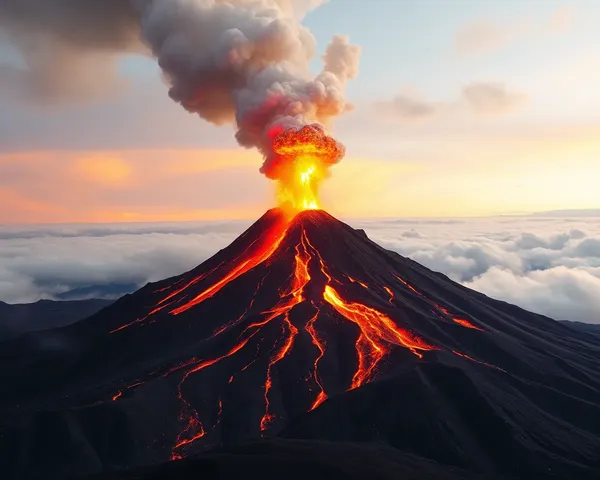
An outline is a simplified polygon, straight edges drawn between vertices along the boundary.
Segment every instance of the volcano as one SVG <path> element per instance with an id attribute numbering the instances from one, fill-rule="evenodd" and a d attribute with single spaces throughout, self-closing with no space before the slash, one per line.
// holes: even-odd
<path id="1" fill-rule="evenodd" d="M 243 445 L 338 445 L 334 449 L 342 458 L 366 442 L 375 442 L 400 455 L 415 455 L 440 467 L 489 475 L 587 478 L 600 474 L 600 338 L 463 287 L 440 274 L 371 242 L 364 231 L 357 231 L 321 210 L 306 210 L 289 219 L 282 210 L 270 210 L 230 245 L 190 272 L 149 285 L 77 324 L 49 332 L 29 335 L 1 346 L 1 381 L 4 393 L 0 396 L 3 469 L 9 478 L 63 478 L 67 474 L 88 474 L 138 465 L 150 465 L 194 456 L 217 447 L 226 451 L 245 452 Z M 340 445 L 352 445 L 347 454 L 339 454 Z"/>

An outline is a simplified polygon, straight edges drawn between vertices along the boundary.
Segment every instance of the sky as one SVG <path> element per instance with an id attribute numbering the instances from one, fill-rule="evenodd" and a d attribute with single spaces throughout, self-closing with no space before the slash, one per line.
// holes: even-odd
<path id="1" fill-rule="evenodd" d="M 359 75 L 348 84 L 347 98 L 355 107 L 335 122 L 333 134 L 347 146 L 347 154 L 323 186 L 322 205 L 333 214 L 348 218 L 437 217 L 471 217 L 565 209 L 587 209 L 600 207 L 600 161 L 600 3 L 594 0 L 567 1 L 415 0 L 330 0 L 309 13 L 304 22 L 316 37 L 321 55 L 333 34 L 345 34 L 362 49 Z M 145 56 L 131 54 L 115 58 L 116 79 L 97 78 L 95 95 L 67 97 L 50 102 L 0 87 L 0 224 L 26 223 L 200 221 L 256 218 L 276 202 L 272 183 L 257 171 L 262 163 L 260 153 L 237 146 L 231 126 L 216 127 L 186 111 L 170 99 L 155 60 Z M 0 86 L 6 67 L 24 62 L 17 49 L 0 29 Z M 311 63 L 316 74 L 322 66 L 319 55 Z"/>

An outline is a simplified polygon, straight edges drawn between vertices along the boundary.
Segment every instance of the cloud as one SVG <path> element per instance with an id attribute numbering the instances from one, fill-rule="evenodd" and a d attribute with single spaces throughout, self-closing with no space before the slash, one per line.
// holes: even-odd
<path id="1" fill-rule="evenodd" d="M 553 12 L 547 24 L 548 33 L 553 34 L 561 34 L 569 32 L 573 27 L 576 19 L 577 11 L 573 5 L 566 5 L 559 8 Z"/>
<path id="2" fill-rule="evenodd" d="M 379 101 L 374 103 L 374 107 L 377 112 L 381 114 L 398 118 L 408 121 L 422 121 L 435 115 L 438 111 L 440 107 L 435 104 L 422 99 L 417 93 L 402 93 L 388 101 Z"/>
<path id="3" fill-rule="evenodd" d="M 13 303 L 35 301 L 41 298 L 55 298 L 62 293 L 82 287 L 133 284 L 141 286 L 150 281 L 157 281 L 189 270 L 228 244 L 249 225 L 250 221 L 199 222 L 198 223 L 118 224 L 52 226 L 0 227 L 0 299 Z"/>
<path id="4" fill-rule="evenodd" d="M 551 12 L 548 16 L 535 18 L 524 18 L 517 20 L 502 22 L 489 19 L 476 19 L 460 27 L 454 36 L 454 51 L 462 56 L 477 55 L 498 51 L 523 41 L 540 39 L 548 36 L 566 34 L 572 29 L 576 18 L 576 10 L 573 6 L 565 5 Z"/>
<path id="5" fill-rule="evenodd" d="M 517 304 L 526 309 L 536 311 L 557 319 L 567 319 L 578 320 L 591 323 L 600 323 L 600 275 L 595 276 L 587 271 L 560 266 L 538 271 L 527 272 L 521 275 L 509 270 L 496 267 L 492 267 L 484 274 L 467 283 L 466 286 L 484 292 L 493 297 Z"/>
<path id="6" fill-rule="evenodd" d="M 475 112 L 486 115 L 504 114 L 514 110 L 525 103 L 527 99 L 526 95 L 509 91 L 503 83 L 496 83 L 476 82 L 464 87 L 462 91 L 462 97 Z"/>
<path id="7" fill-rule="evenodd" d="M 0 86 L 10 94 L 28 102 L 49 104 L 102 98 L 119 90 L 125 85 L 117 73 L 116 60 L 118 55 L 143 51 L 139 37 L 139 29 L 131 3 L 123 0 L 107 0 L 100 2 L 93 0 L 80 0 L 76 2 L 65 0 L 45 0 L 43 7 L 36 0 L 4 0 L 0 5 L 0 29 L 18 50 L 18 62 L 0 64 Z"/>
<path id="8" fill-rule="evenodd" d="M 510 113 L 520 108 L 527 102 L 528 98 L 526 94 L 511 91 L 503 83 L 497 82 L 472 82 L 463 87 L 458 98 L 448 102 L 435 102 L 424 99 L 417 91 L 406 91 L 387 101 L 378 101 L 373 104 L 374 111 L 379 115 L 405 122 L 412 122 L 417 123 L 437 117 L 454 118 L 458 115 L 469 113 L 480 115 L 502 115 Z"/>
<path id="9" fill-rule="evenodd" d="M 454 280 L 488 295 L 555 318 L 600 323 L 600 218 L 547 219 L 532 217 L 498 217 L 494 218 L 461 219 L 348 220 L 353 227 L 365 229 L 369 237 L 383 246 L 415 260 L 434 270 L 443 272 Z M 26 302 L 55 297 L 65 292 L 94 285 L 135 284 L 139 286 L 189 270 L 230 243 L 250 224 L 252 220 L 238 221 L 171 223 L 25 226 L 0 227 L 0 301 Z"/>
<path id="10" fill-rule="evenodd" d="M 432 220 L 368 221 L 353 224 L 366 230 L 370 237 L 385 247 L 407 256 L 432 269 L 444 273 L 454 280 L 490 296 L 554 318 L 600 323 L 600 217 L 578 218 L 544 218 L 524 216 L 473 219 L 444 225 Z"/>
<path id="11" fill-rule="evenodd" d="M 502 25 L 490 20 L 476 20 L 461 27 L 457 32 L 454 39 L 454 47 L 456 52 L 463 55 L 470 55 L 483 53 L 498 50 L 516 40 L 521 33 L 522 27 L 515 25 Z"/>
<path id="12" fill-rule="evenodd" d="M 0 88 L 4 98 L 10 97 L 14 101 L 27 105 L 47 106 L 59 104 L 78 104 L 104 100 L 125 91 L 128 87 L 128 82 L 117 73 L 117 66 L 113 55 L 101 53 L 89 53 L 85 57 L 66 48 L 62 48 L 51 53 L 52 58 L 47 58 L 47 63 L 42 63 L 42 60 L 29 60 L 29 64 L 26 68 L 5 63 L 0 65 Z M 47 55 L 40 52 L 41 57 Z"/>

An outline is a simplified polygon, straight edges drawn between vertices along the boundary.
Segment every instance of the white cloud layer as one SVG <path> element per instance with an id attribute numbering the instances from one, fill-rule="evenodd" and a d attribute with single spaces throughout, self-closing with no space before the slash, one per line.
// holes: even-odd
<path id="1" fill-rule="evenodd" d="M 434 270 L 445 273 L 454 280 L 488 295 L 555 318 L 600 323 L 600 218 L 576 218 L 532 216 L 477 219 L 410 219 L 349 221 L 355 228 L 365 228 L 370 238 L 383 246 L 413 259 Z M 141 285 L 189 270 L 228 244 L 251 223 L 238 221 L 167 224 L 125 224 L 113 225 L 21 227 L 0 227 L 0 300 L 12 303 L 37 301 L 41 298 L 53 298 L 67 291 L 96 285 L 127 284 Z"/>

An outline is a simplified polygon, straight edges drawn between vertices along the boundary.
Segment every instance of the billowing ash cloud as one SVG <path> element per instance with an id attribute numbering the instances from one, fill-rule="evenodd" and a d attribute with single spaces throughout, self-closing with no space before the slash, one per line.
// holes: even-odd
<path id="1" fill-rule="evenodd" d="M 346 37 L 335 35 L 325 54 L 323 71 L 315 77 L 310 73 L 309 62 L 315 57 L 316 39 L 299 21 L 298 4 L 305 11 L 318 5 L 320 1 L 264 0 L 91 0 L 4 0 L 0 5 L 0 23 L 19 47 L 31 72 L 30 79 L 52 79 L 51 85 L 41 85 L 42 89 L 58 90 L 72 84 L 71 75 L 84 53 L 107 54 L 140 50 L 139 37 L 158 60 L 170 87 L 169 95 L 187 110 L 214 124 L 236 124 L 236 136 L 241 146 L 258 148 L 266 157 L 262 171 L 269 176 L 271 144 L 274 137 L 282 131 L 314 123 L 328 125 L 331 119 L 347 110 L 344 92 L 347 80 L 356 76 L 360 49 L 350 44 Z M 54 64 L 53 59 L 60 59 L 60 65 Z"/>
<path id="2" fill-rule="evenodd" d="M 316 78 L 312 78 L 308 66 L 315 53 L 315 40 L 311 33 L 290 15 L 280 2 L 271 0 L 253 1 L 156 1 L 142 1 L 142 33 L 152 50 L 171 85 L 170 96 L 188 110 L 215 124 L 236 123 L 238 130 L 236 136 L 242 146 L 259 148 L 266 158 L 262 171 L 270 177 L 271 141 L 282 131 L 317 122 L 327 125 L 332 118 L 344 112 L 347 107 L 344 94 L 346 81 L 357 74 L 359 48 L 351 45 L 346 37 L 335 36 L 324 55 L 324 69 Z"/>

